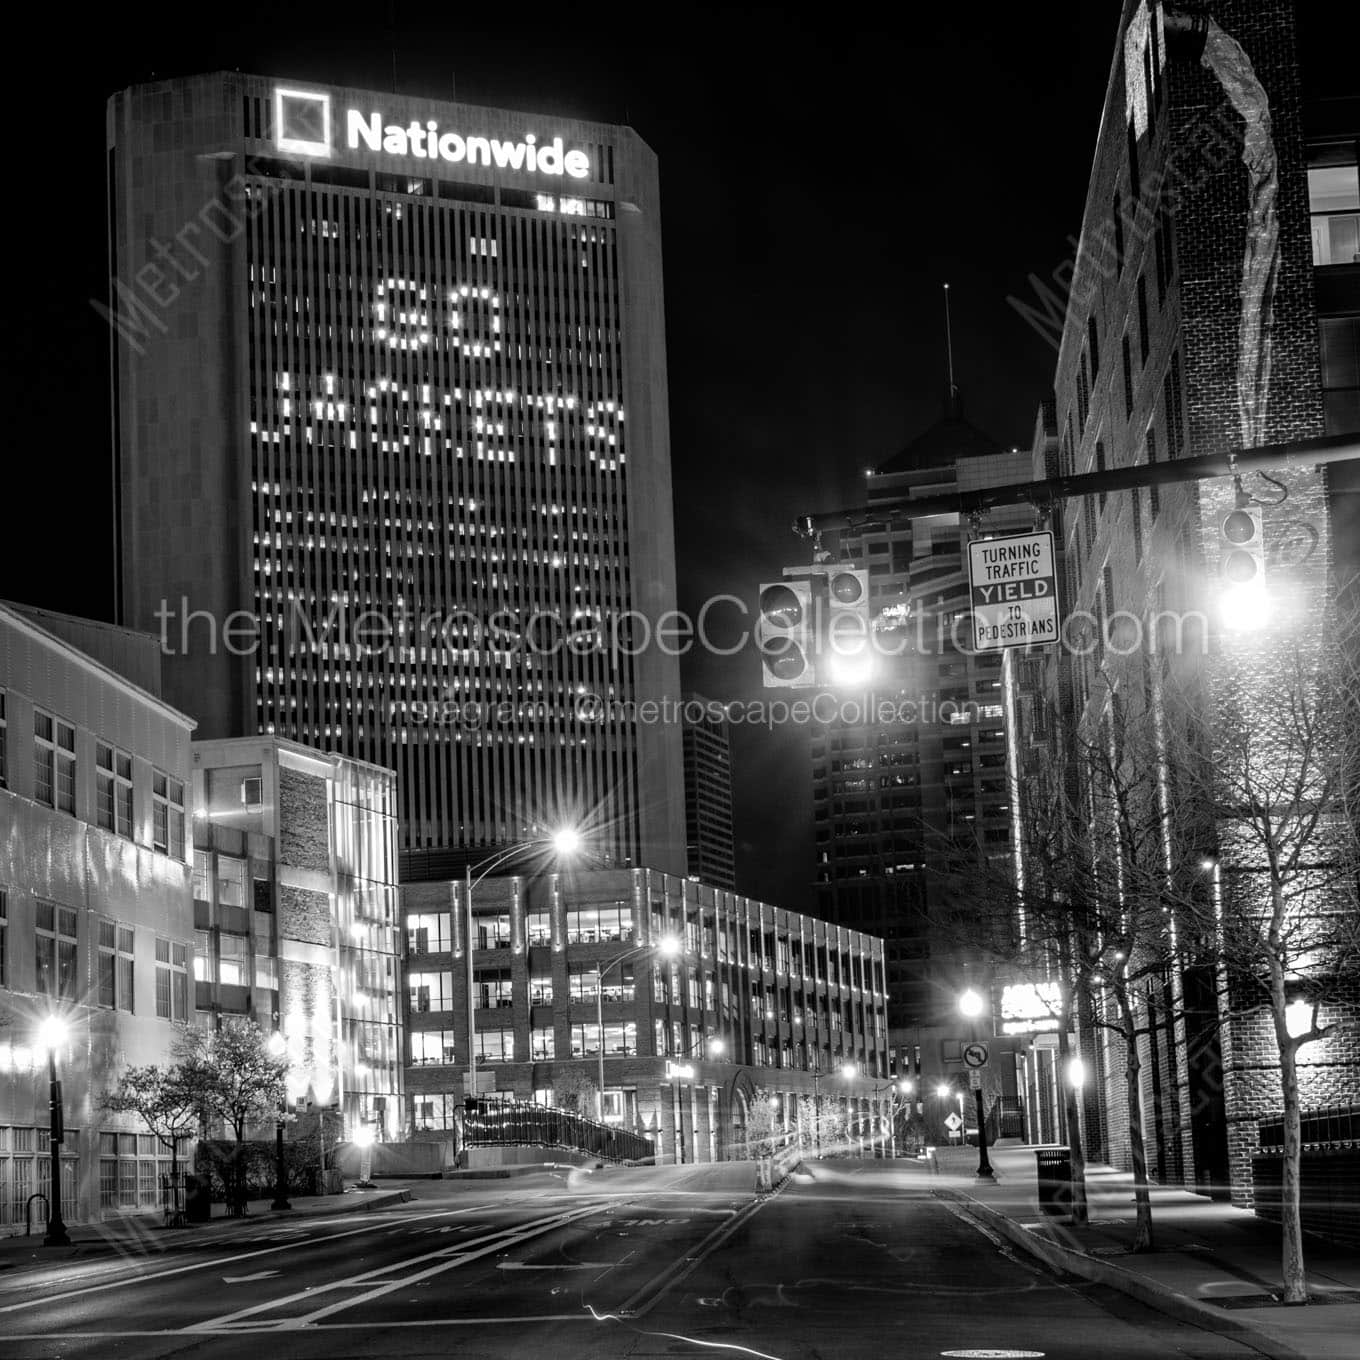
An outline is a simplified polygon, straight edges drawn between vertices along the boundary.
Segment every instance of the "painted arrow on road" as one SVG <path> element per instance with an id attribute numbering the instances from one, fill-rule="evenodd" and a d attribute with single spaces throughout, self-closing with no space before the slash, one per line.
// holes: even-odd
<path id="1" fill-rule="evenodd" d="M 223 1277 L 224 1283 L 239 1283 L 256 1281 L 279 1275 L 281 1272 L 274 1270 L 268 1270 L 247 1275 L 231 1277 Z"/>

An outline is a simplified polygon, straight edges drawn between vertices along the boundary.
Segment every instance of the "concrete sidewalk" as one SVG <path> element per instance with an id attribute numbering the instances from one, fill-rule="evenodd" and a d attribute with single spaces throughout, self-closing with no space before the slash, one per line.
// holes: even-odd
<path id="1" fill-rule="evenodd" d="M 1132 1176 L 1102 1165 L 1087 1167 L 1089 1225 L 1077 1227 L 1039 1212 L 1034 1149 L 1014 1147 L 991 1150 L 991 1159 L 998 1178 L 996 1185 L 975 1180 L 976 1150 L 957 1150 L 943 1160 L 933 1183 L 938 1192 L 963 1202 L 978 1219 L 1013 1243 L 1057 1269 L 1116 1288 L 1166 1312 L 1219 1333 L 1236 1335 L 1263 1352 L 1287 1360 L 1355 1360 L 1360 1344 L 1360 1252 L 1313 1237 L 1304 1238 L 1311 1299 L 1309 1306 L 1287 1307 L 1277 1302 L 1281 1290 L 1280 1229 L 1243 1210 L 1180 1189 L 1152 1188 L 1154 1251 L 1131 1254 L 1135 1212 Z"/>
<path id="2" fill-rule="evenodd" d="M 246 1238 L 281 1224 L 288 1225 L 300 1220 L 388 1208 L 413 1198 L 411 1184 L 397 1181 L 373 1190 L 348 1189 L 342 1194 L 293 1198 L 289 1210 L 272 1211 L 269 1198 L 250 1201 L 246 1216 L 228 1216 L 225 1204 L 213 1203 L 211 1220 L 181 1229 L 165 1228 L 162 1213 L 124 1215 L 96 1223 L 68 1224 L 69 1247 L 44 1247 L 42 1230 L 27 1236 L 21 1233 L 0 1238 L 0 1271 L 17 1270 L 52 1262 L 110 1254 L 142 1256 L 197 1243 L 215 1242 L 235 1236 Z"/>

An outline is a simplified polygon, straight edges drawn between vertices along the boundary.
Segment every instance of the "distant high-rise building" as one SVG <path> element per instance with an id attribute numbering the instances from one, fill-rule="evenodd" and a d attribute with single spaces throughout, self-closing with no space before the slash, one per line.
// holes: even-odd
<path id="1" fill-rule="evenodd" d="M 891 529 L 854 530 L 840 535 L 841 557 L 869 570 L 871 609 L 881 638 L 868 693 L 841 690 L 834 720 L 811 728 L 818 916 L 885 939 L 890 1029 L 902 1031 L 936 1023 L 952 1012 L 960 974 L 932 922 L 931 899 L 942 881 L 928 866 L 940 859 L 948 843 L 971 839 L 1004 857 L 1010 842 L 1000 655 L 961 650 L 970 639 L 966 546 L 973 529 L 957 512 L 913 517 L 907 511 Z M 943 417 L 868 477 L 868 506 L 1022 480 L 1028 475 L 1028 455 L 1007 450 L 963 418 L 957 394 L 951 393 Z M 1032 524 L 1032 513 L 1004 508 L 987 516 L 986 531 L 1000 532 Z"/>
<path id="2" fill-rule="evenodd" d="M 683 748 L 688 870 L 689 875 L 713 886 L 736 890 L 736 874 L 733 824 L 732 761 L 728 718 L 723 705 L 693 693 L 686 695 L 683 710 Z"/>
<path id="3" fill-rule="evenodd" d="M 441 874 L 557 820 L 585 823 L 598 862 L 684 870 L 680 734 L 674 724 L 637 724 L 634 701 L 679 697 L 678 662 L 623 624 L 674 608 L 675 581 L 656 157 L 629 128 L 382 93 L 221 73 L 136 86 L 111 98 L 107 126 L 119 598 L 123 622 L 164 635 L 167 698 L 199 716 L 202 738 L 271 734 L 396 770 L 406 876 Z"/>

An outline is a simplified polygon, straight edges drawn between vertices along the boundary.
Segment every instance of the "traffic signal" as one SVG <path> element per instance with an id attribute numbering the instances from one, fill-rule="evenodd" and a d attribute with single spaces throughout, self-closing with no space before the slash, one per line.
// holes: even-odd
<path id="1" fill-rule="evenodd" d="M 867 570 L 837 566 L 827 571 L 826 626 L 826 641 L 821 653 L 823 665 L 819 667 L 819 676 L 825 683 L 844 686 L 869 683 L 872 672 L 873 652 L 871 644 L 871 625 L 869 575 Z"/>
<path id="2" fill-rule="evenodd" d="M 1225 626 L 1235 629 L 1248 629 L 1260 626 L 1266 613 L 1264 537 L 1261 508 L 1238 490 L 1235 507 L 1224 515 L 1219 522 L 1219 570 L 1221 581 L 1221 608 Z"/>
<path id="3" fill-rule="evenodd" d="M 764 686 L 770 688 L 806 686 L 814 683 L 812 585 L 802 581 L 776 581 L 760 585 L 756 639 L 762 665 Z"/>

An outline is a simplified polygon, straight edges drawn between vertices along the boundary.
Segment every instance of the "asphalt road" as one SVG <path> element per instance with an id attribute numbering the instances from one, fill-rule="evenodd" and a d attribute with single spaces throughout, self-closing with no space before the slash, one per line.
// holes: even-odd
<path id="1" fill-rule="evenodd" d="M 946 1355 L 974 1351 L 1068 1357 L 1199 1357 L 1209 1360 L 1255 1354 L 1244 1346 L 1180 1323 L 1096 1286 L 1061 1281 L 991 1238 L 944 1200 L 917 1168 L 837 1161 L 817 1166 L 759 1205 L 702 1169 L 657 1186 L 654 1172 L 641 1171 L 495 1182 L 432 1183 L 418 1200 L 390 1211 L 242 1227 L 207 1244 L 190 1240 L 166 1252 L 74 1262 L 0 1278 L 0 1348 L 6 1357 L 256 1359 L 375 1356 L 552 1357 L 716 1355 L 794 1358 Z"/>

